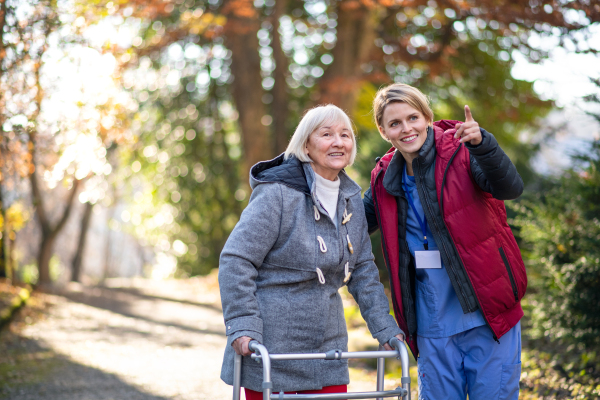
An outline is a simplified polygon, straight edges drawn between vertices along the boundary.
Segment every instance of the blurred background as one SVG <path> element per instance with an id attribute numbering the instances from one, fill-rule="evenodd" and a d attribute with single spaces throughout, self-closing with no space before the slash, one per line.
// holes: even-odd
<path id="1" fill-rule="evenodd" d="M 318 104 L 333 103 L 347 111 L 354 122 L 358 139 L 358 158 L 348 172 L 365 190 L 375 158 L 387 150 L 373 123 L 371 103 L 377 88 L 395 81 L 415 85 L 430 97 L 436 119 L 464 119 L 463 105 L 468 104 L 480 125 L 494 134 L 517 167 L 527 186 L 521 199 L 507 203 L 511 226 L 518 237 L 529 273 L 529 291 L 525 299 L 529 366 L 524 366 L 523 381 L 534 391 L 568 390 L 568 395 L 600 393 L 600 128 L 600 3 L 581 0 L 456 1 L 452 0 L 112 0 L 4 0 L 0 2 L 0 206 L 0 274 L 9 285 L 27 283 L 45 287 L 63 287 L 70 281 L 99 286 L 116 277 L 142 277 L 156 280 L 210 275 L 218 266 L 219 253 L 249 199 L 248 170 L 254 163 L 280 155 L 305 110 Z M 377 235 L 372 238 L 379 267 L 384 268 Z M 546 376 L 539 368 L 559 371 Z"/>

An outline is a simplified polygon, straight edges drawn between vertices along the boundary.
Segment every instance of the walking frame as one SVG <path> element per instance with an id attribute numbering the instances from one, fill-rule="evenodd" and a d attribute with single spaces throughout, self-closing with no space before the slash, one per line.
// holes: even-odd
<path id="1" fill-rule="evenodd" d="M 262 362 L 263 368 L 263 400 L 331 400 L 354 399 L 379 399 L 395 397 L 406 400 L 411 400 L 410 388 L 409 363 L 408 352 L 405 345 L 398 339 L 394 337 L 388 342 L 395 350 L 385 351 L 381 345 L 377 351 L 343 352 L 339 350 L 332 350 L 325 353 L 308 353 L 270 354 L 265 346 L 254 340 L 249 343 L 249 349 L 255 353 L 250 356 L 257 362 Z M 363 358 L 368 359 L 377 358 L 377 378 L 376 391 L 368 392 L 333 393 L 321 394 L 285 394 L 281 392 L 277 394 L 272 394 L 273 385 L 271 381 L 271 360 L 303 360 L 314 359 L 337 360 L 338 359 Z M 384 380 L 385 358 L 395 357 L 401 360 L 402 374 L 401 382 L 402 386 L 392 390 L 384 391 Z M 233 400 L 240 400 L 241 372 L 242 356 L 236 354 L 234 364 Z"/>

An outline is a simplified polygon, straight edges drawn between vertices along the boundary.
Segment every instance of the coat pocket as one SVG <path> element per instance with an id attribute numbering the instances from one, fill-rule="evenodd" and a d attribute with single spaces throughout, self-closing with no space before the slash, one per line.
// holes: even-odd
<path id="1" fill-rule="evenodd" d="M 503 247 L 501 247 L 498 249 L 508 274 L 510 281 L 515 300 L 516 301 L 518 301 L 519 297 L 518 296 L 518 290 L 511 267 Z"/>

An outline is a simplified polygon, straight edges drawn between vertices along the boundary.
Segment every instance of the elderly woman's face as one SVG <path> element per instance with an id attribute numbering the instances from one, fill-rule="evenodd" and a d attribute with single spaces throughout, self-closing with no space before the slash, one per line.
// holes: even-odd
<path id="1" fill-rule="evenodd" d="M 348 127 L 341 123 L 328 123 L 314 131 L 309 137 L 306 147 L 306 152 L 313 161 L 312 166 L 316 173 L 326 179 L 335 180 L 339 172 L 349 164 L 354 144 L 351 131 Z"/>

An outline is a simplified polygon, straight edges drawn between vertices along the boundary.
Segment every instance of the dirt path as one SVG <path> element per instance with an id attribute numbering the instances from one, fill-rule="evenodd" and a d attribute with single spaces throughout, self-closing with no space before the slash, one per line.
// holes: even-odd
<path id="1" fill-rule="evenodd" d="M 231 388 L 219 380 L 219 375 L 225 339 L 216 279 L 210 277 L 183 281 L 158 282 L 143 280 L 119 280 L 109 282 L 108 288 L 73 286 L 60 295 L 38 295 L 37 315 L 20 315 L 11 328 L 0 335 L 0 398 L 15 400 L 138 400 L 160 400 L 231 399 Z M 374 373 L 355 368 L 350 371 L 353 382 L 349 390 L 374 390 Z M 36 305 L 32 304 L 29 312 L 36 312 Z"/>
<path id="2" fill-rule="evenodd" d="M 49 303 L 43 319 L 20 330 L 19 334 L 3 334 L 2 339 L 8 362 L 0 361 L 0 374 L 5 371 L 11 382 L 0 382 L 0 398 L 20 400 L 32 399 L 82 400 L 87 399 L 224 399 L 231 396 L 231 389 L 219 380 L 220 363 L 225 342 L 220 311 L 217 297 L 204 294 L 202 285 L 191 282 L 174 282 L 158 285 L 154 282 L 136 281 L 115 282 L 111 288 L 72 288 L 62 296 L 45 295 L 45 300 Z M 8 372 L 11 362 L 15 368 Z"/>

